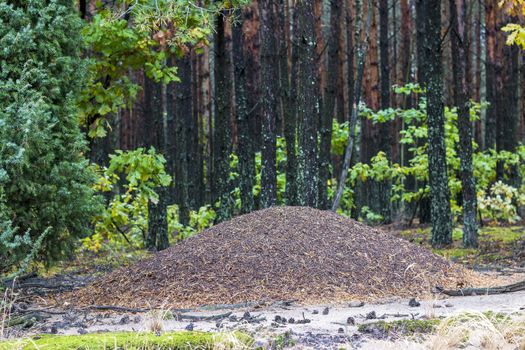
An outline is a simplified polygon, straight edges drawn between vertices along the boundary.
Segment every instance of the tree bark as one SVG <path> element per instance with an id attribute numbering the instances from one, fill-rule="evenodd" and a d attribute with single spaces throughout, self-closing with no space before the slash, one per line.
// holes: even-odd
<path id="1" fill-rule="evenodd" d="M 190 143 L 192 120 L 191 68 L 190 55 L 186 54 L 181 58 L 176 60 L 176 64 L 178 69 L 179 83 L 171 83 L 169 87 L 172 102 L 174 105 L 175 146 L 176 161 L 174 165 L 175 179 L 176 202 L 179 208 L 179 222 L 184 225 L 189 225 L 189 214 L 190 208 L 189 199 L 190 195 L 189 184 L 190 180 L 189 163 L 194 161 Z"/>
<path id="2" fill-rule="evenodd" d="M 390 83 L 389 43 L 388 29 L 389 25 L 389 4 L 388 0 L 380 0 L 379 7 L 380 33 L 379 37 L 380 65 L 380 105 L 381 109 L 385 109 L 390 108 L 390 92 L 391 88 Z M 391 181 L 387 179 L 388 180 L 378 181 L 379 195 L 379 202 L 380 208 L 379 212 L 383 218 L 383 223 L 387 224 L 391 222 L 391 203 L 390 199 L 391 191 Z M 389 161 L 392 161 L 392 148 L 394 147 L 392 141 L 392 130 L 393 124 L 390 120 L 379 125 L 380 141 L 379 149 L 386 154 Z"/>
<path id="3" fill-rule="evenodd" d="M 340 23 L 342 19 L 343 8 L 343 4 L 342 0 L 331 0 L 330 5 L 330 35 L 327 41 L 328 49 L 328 55 L 327 78 L 325 88 L 322 118 L 320 128 L 319 176 L 319 184 L 318 207 L 321 209 L 328 209 L 329 205 L 327 195 L 327 182 L 331 176 L 330 169 L 330 155 L 332 135 L 332 124 L 335 110 L 336 92 L 338 76 L 344 74 L 339 69 L 338 60 L 339 62 L 340 38 Z"/>
<path id="4" fill-rule="evenodd" d="M 212 189 L 212 199 L 214 204 L 218 202 L 219 206 L 217 209 L 217 221 L 220 222 L 229 219 L 232 213 L 232 205 L 230 196 L 229 165 L 229 158 L 232 150 L 231 139 L 231 117 L 233 113 L 231 101 L 234 88 L 233 83 L 233 66 L 231 54 L 231 27 L 226 15 L 220 14 L 217 19 L 217 29 L 215 47 L 215 117 L 213 147 L 213 175 L 214 185 Z"/>
<path id="5" fill-rule="evenodd" d="M 300 205 L 316 207 L 318 188 L 317 129 L 318 122 L 317 97 L 318 85 L 316 70 L 316 45 L 314 0 L 304 0 L 296 4 L 297 22 L 294 38 L 294 45 L 297 50 L 298 63 L 297 86 L 297 109 L 298 117 L 297 121 L 298 151 L 297 157 L 298 165 L 297 181 L 298 201 Z"/>
<path id="6" fill-rule="evenodd" d="M 255 1 L 243 10 L 243 54 L 245 62 L 246 88 L 247 119 L 251 140 L 251 152 L 256 152 L 260 146 L 260 141 L 259 143 L 261 124 L 261 86 L 260 43 L 259 31 L 260 27 L 259 14 L 259 3 Z M 255 163 L 253 166 L 247 163 L 249 171 L 252 171 L 252 176 L 255 180 Z M 255 209 L 259 207 L 255 197 L 253 200 L 253 208 Z"/>
<path id="7" fill-rule="evenodd" d="M 466 5 L 464 0 L 449 0 L 452 55 L 452 64 L 454 87 L 453 85 L 454 102 L 458 109 L 459 149 L 462 188 L 463 210 L 463 244 L 465 248 L 478 247 L 478 241 L 477 204 L 475 179 L 473 174 L 472 153 L 472 126 L 470 120 L 470 107 L 469 103 L 470 89 L 469 77 L 467 69 L 469 44 L 466 32 L 467 31 L 465 15 L 466 15 Z"/>
<path id="8" fill-rule="evenodd" d="M 485 0 L 485 12 L 486 52 L 485 62 L 486 76 L 486 98 L 489 105 L 486 112 L 485 131 L 485 149 L 495 148 L 496 140 L 497 97 L 495 86 L 496 80 L 495 74 L 496 54 L 496 22 L 497 0 Z"/>
<path id="9" fill-rule="evenodd" d="M 291 88 L 293 83 L 295 87 L 296 74 L 297 70 L 295 64 L 293 66 L 294 74 L 292 75 L 291 68 L 289 63 L 291 58 L 290 41 L 291 39 L 289 30 L 290 24 L 288 3 L 287 0 L 279 0 L 279 31 L 281 40 L 279 42 L 279 64 L 280 100 L 284 124 L 284 134 L 286 145 L 286 150 L 287 158 L 285 171 L 286 181 L 285 197 L 287 205 L 297 205 L 297 193 L 296 176 L 297 170 L 296 141 L 296 123 L 295 96 L 294 89 Z M 291 50 L 296 54 L 296 49 Z"/>
<path id="10" fill-rule="evenodd" d="M 343 164 L 339 178 L 337 189 L 332 206 L 332 211 L 336 212 L 339 207 L 345 187 L 353 151 L 356 123 L 359 112 L 359 108 L 363 78 L 365 59 L 368 46 L 368 35 L 371 23 L 371 0 L 368 0 L 367 13 L 365 27 L 361 41 L 357 50 L 357 75 L 355 81 L 355 85 L 352 90 L 354 91 L 353 95 L 354 97 L 350 106 L 351 118 L 349 122 L 349 134 L 347 144 L 345 151 Z"/>
<path id="11" fill-rule="evenodd" d="M 156 148 L 157 153 L 162 154 L 165 152 L 166 141 L 164 133 L 164 119 L 162 107 L 163 103 L 162 98 L 162 88 L 161 83 L 157 83 L 148 78 L 145 78 L 145 87 L 144 91 L 145 97 L 145 104 L 147 116 L 146 118 L 146 126 L 149 131 L 148 145 Z M 155 189 L 159 196 L 158 202 L 154 203 L 150 201 L 148 204 L 148 232 L 145 244 L 146 248 L 151 249 L 163 250 L 168 247 L 167 204 L 168 191 L 167 187 L 160 187 Z"/>
<path id="12" fill-rule="evenodd" d="M 278 111 L 277 89 L 278 75 L 278 59 L 276 50 L 277 46 L 276 30 L 275 29 L 277 24 L 275 10 L 276 5 L 275 0 L 260 0 L 261 26 L 261 30 L 260 34 L 261 42 L 261 80 L 262 92 L 261 101 L 262 123 L 261 177 L 261 192 L 260 199 L 261 207 L 268 207 L 273 206 L 276 202 L 277 191 L 276 176 L 276 123 Z"/>
<path id="13" fill-rule="evenodd" d="M 452 244 L 452 219 L 450 207 L 450 193 L 448 185 L 444 124 L 443 85 L 441 26 L 441 0 L 424 0 L 425 12 L 425 21 L 424 66 L 426 86 L 428 127 L 428 152 L 432 231 L 432 247 L 440 247 Z"/>
<path id="14" fill-rule="evenodd" d="M 254 208 L 253 194 L 252 192 L 255 175 L 255 156 L 252 137 L 250 130 L 250 115 L 248 115 L 246 74 L 247 70 L 247 61 L 244 54 L 244 36 L 242 22 L 233 26 L 233 56 L 235 76 L 235 104 L 238 132 L 238 146 L 237 150 L 239 161 L 239 182 L 241 202 L 241 213 L 250 213 Z"/>

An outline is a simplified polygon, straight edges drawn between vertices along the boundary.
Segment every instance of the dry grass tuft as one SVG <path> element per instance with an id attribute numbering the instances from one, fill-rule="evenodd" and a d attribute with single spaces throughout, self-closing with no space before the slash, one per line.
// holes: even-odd
<path id="1" fill-rule="evenodd" d="M 425 349 L 438 350 L 467 349 L 500 350 L 525 350 L 525 315 L 516 316 L 512 317 L 499 314 L 472 312 L 463 312 L 448 317 L 442 320 L 438 326 L 435 333 L 420 342 L 410 338 L 400 339 L 394 341 L 376 340 L 366 343 L 371 348 L 380 350 L 385 349 L 399 350 L 403 349 L 410 350 L 421 350 Z"/>
<path id="2" fill-rule="evenodd" d="M 4 292 L 3 297 L 0 303 L 0 339 L 4 339 L 7 338 L 7 329 L 12 315 L 12 311 L 17 295 L 14 291 L 14 289 L 6 288 Z M 14 281 L 13 279 L 13 286 L 16 281 L 16 276 Z"/>
<path id="3" fill-rule="evenodd" d="M 253 346 L 240 338 L 239 335 L 233 332 L 228 333 L 222 333 L 214 336 L 212 343 L 213 350 L 249 350 L 253 349 Z"/>
<path id="4" fill-rule="evenodd" d="M 160 335 L 164 330 L 164 321 L 172 318 L 173 316 L 170 309 L 167 309 L 163 307 L 159 309 L 154 309 L 150 311 L 146 314 L 145 320 L 146 330 L 158 335 Z"/>
<path id="5" fill-rule="evenodd" d="M 491 314 L 476 312 L 466 312 L 448 317 L 441 322 L 437 329 L 436 335 L 432 337 L 429 345 L 432 350 L 443 350 L 461 348 L 471 348 L 493 350 L 522 349 L 525 345 L 525 316 L 513 318 L 499 314 Z"/>

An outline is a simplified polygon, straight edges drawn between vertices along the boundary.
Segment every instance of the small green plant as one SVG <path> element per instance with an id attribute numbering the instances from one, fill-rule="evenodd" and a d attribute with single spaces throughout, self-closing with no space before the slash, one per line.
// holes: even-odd
<path id="1" fill-rule="evenodd" d="M 189 223 L 186 227 L 180 223 L 178 215 L 178 205 L 173 205 L 168 207 L 168 231 L 175 234 L 175 240 L 178 241 L 185 239 L 194 235 L 213 225 L 216 217 L 216 212 L 208 205 L 201 207 L 198 211 L 190 210 L 190 218 Z"/>
<path id="2" fill-rule="evenodd" d="M 358 326 L 358 331 L 364 333 L 380 334 L 383 337 L 402 335 L 411 335 L 425 333 L 431 333 L 435 331 L 437 326 L 441 323 L 439 319 L 422 320 L 418 319 L 408 319 L 406 320 L 398 320 L 390 322 L 380 321 L 362 324 Z"/>
<path id="3" fill-rule="evenodd" d="M 10 273 L 12 273 L 12 277 L 25 272 L 31 263 L 35 258 L 41 249 L 43 241 L 49 232 L 49 229 L 45 230 L 36 240 L 31 239 L 29 232 L 22 234 L 18 234 L 18 228 L 13 228 L 11 223 L 7 221 L 8 222 L 0 223 L 0 256 L 4 257 L 0 261 L 0 276 Z"/>
<path id="4" fill-rule="evenodd" d="M 93 235 L 83 240 L 84 247 L 93 251 L 98 251 L 101 247 L 104 240 L 116 240 L 123 239 L 129 243 L 142 244 L 147 228 L 147 212 L 148 202 L 158 202 L 158 195 L 154 189 L 163 186 L 168 186 L 172 180 L 165 170 L 166 160 L 152 148 L 147 151 L 141 148 L 131 151 L 118 151 L 110 157 L 110 163 L 108 168 L 93 165 L 95 171 L 99 174 L 99 178 L 94 187 L 98 192 L 112 194 L 104 211 L 95 218 L 95 229 Z M 118 185 L 125 182 L 120 188 Z"/>
<path id="5" fill-rule="evenodd" d="M 279 350 L 284 349 L 289 347 L 293 347 L 296 343 L 294 339 L 292 337 L 292 331 L 288 331 L 284 333 L 277 336 L 271 343 L 270 348 L 273 350 Z"/>
<path id="6" fill-rule="evenodd" d="M 366 222 L 373 225 L 380 224 L 383 220 L 383 216 L 372 211 L 369 207 L 365 206 L 361 208 L 361 214 Z"/>
<path id="7" fill-rule="evenodd" d="M 520 218 L 517 213 L 517 206 L 525 205 L 525 194 L 521 193 L 515 188 L 500 181 L 496 181 L 490 189 L 488 194 L 483 191 L 479 193 L 478 198 L 479 208 L 483 216 L 490 219 L 494 222 L 501 221 L 512 223 L 514 223 L 520 220 Z"/>

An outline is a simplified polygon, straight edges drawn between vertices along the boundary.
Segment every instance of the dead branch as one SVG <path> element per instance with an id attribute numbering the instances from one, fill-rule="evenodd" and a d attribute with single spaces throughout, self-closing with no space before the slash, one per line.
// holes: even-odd
<path id="1" fill-rule="evenodd" d="M 464 296 L 485 295 L 500 294 L 521 291 L 525 291 L 525 280 L 516 283 L 498 287 L 474 288 L 464 288 L 456 290 L 446 290 L 441 287 L 436 287 L 436 290 L 441 293 L 451 296 Z"/>

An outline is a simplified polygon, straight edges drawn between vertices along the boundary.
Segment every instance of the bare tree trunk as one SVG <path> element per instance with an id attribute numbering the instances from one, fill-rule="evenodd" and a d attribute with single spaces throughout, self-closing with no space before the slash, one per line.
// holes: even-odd
<path id="1" fill-rule="evenodd" d="M 328 49 L 328 57 L 327 78 L 325 88 L 324 99 L 320 129 L 319 175 L 319 182 L 318 207 L 322 209 L 328 209 L 329 205 L 327 195 L 327 184 L 328 180 L 331 176 L 330 171 L 330 154 L 332 135 L 332 122 L 334 117 L 336 96 L 337 78 L 344 72 L 340 72 L 338 62 L 339 58 L 340 40 L 340 23 L 342 19 L 342 13 L 343 2 L 340 0 L 331 0 L 330 5 L 330 34 L 327 41 Z"/>
<path id="2" fill-rule="evenodd" d="M 161 83 L 154 82 L 146 77 L 144 90 L 145 98 L 145 104 L 147 116 L 146 126 L 149 131 L 149 135 L 148 144 L 156 149 L 159 154 L 165 152 L 166 147 L 164 133 L 164 129 L 162 91 Z M 168 189 L 165 187 L 160 187 L 156 189 L 159 196 L 158 203 L 148 202 L 148 232 L 145 244 L 147 249 L 154 249 L 161 250 L 168 247 L 167 206 Z"/>
<path id="3" fill-rule="evenodd" d="M 277 88 L 277 83 L 279 78 L 278 73 L 277 41 L 275 28 L 277 24 L 275 9 L 276 4 L 274 0 L 260 0 L 261 24 L 261 75 L 262 95 L 261 99 L 262 105 L 262 131 L 261 172 L 261 207 L 268 207 L 273 206 L 276 202 L 276 194 L 277 190 L 276 177 L 276 123 L 278 111 Z"/>
<path id="4" fill-rule="evenodd" d="M 250 213 L 254 208 L 253 194 L 252 192 L 255 175 L 255 155 L 253 146 L 254 144 L 250 130 L 250 117 L 248 109 L 248 96 L 246 80 L 247 66 L 247 60 L 244 54 L 244 48 L 245 36 L 243 30 L 242 24 L 238 24 L 233 27 L 233 55 L 235 74 L 235 103 L 238 131 L 238 146 L 237 150 L 239 161 L 239 182 L 241 201 L 241 213 Z"/>
<path id="5" fill-rule="evenodd" d="M 215 99 L 216 111 L 214 128 L 213 149 L 214 153 L 213 170 L 213 174 L 214 184 L 212 193 L 213 203 L 219 202 L 219 207 L 217 211 L 217 219 L 219 222 L 231 218 L 232 205 L 230 196 L 229 165 L 229 158 L 232 150 L 231 139 L 231 117 L 233 113 L 231 101 L 232 101 L 233 83 L 233 66 L 231 54 L 231 25 L 225 15 L 220 14 L 217 19 L 217 29 L 215 47 Z"/>
<path id="6" fill-rule="evenodd" d="M 297 50 L 298 63 L 297 88 L 297 109 L 298 117 L 297 121 L 298 151 L 297 158 L 298 162 L 297 185 L 299 204 L 306 206 L 316 206 L 318 190 L 317 130 L 318 120 L 317 100 L 318 84 L 316 70 L 316 45 L 314 0 L 304 0 L 296 4 L 297 20 L 296 31 L 294 37 L 294 45 Z"/>
<path id="7" fill-rule="evenodd" d="M 486 70 L 486 91 L 487 101 L 489 104 L 486 114 L 485 137 L 485 148 L 495 148 L 496 140 L 496 129 L 497 107 L 497 94 L 495 90 L 496 77 L 495 75 L 496 53 L 496 22 L 497 0 L 485 0 L 485 11 L 486 50 L 486 56 L 485 60 Z"/>
<path id="8" fill-rule="evenodd" d="M 454 102 L 458 109 L 458 123 L 460 143 L 459 151 L 460 161 L 463 201 L 463 243 L 464 247 L 478 247 L 478 232 L 476 186 L 473 172 L 472 155 L 472 126 L 470 120 L 470 107 L 469 103 L 470 89 L 469 77 L 467 67 L 469 44 L 467 37 L 467 30 L 465 18 L 466 10 L 466 3 L 462 0 L 449 0 L 450 12 L 450 22 L 451 34 L 454 89 Z"/>
<path id="9" fill-rule="evenodd" d="M 441 25 L 441 0 L 423 0 L 426 9 L 425 22 L 424 64 L 427 100 L 428 136 L 428 152 L 432 231 L 432 244 L 435 248 L 452 244 L 452 219 L 450 207 L 450 194 L 448 183 L 446 156 L 444 121 L 442 56 Z"/>
<path id="10" fill-rule="evenodd" d="M 372 11 L 371 10 L 371 0 L 368 0 L 368 8 L 365 27 L 364 34 L 357 50 L 357 75 L 355 81 L 355 85 L 353 89 L 354 93 L 354 98 L 350 106 L 351 110 L 351 118 L 349 122 L 349 134 L 346 148 L 345 149 L 344 159 L 338 183 L 336 194 L 332 206 L 332 211 L 336 212 L 339 207 L 348 175 L 353 150 L 357 117 L 359 113 L 359 107 L 363 77 L 364 66 L 368 45 L 368 35 L 370 28 Z"/>
<path id="11" fill-rule="evenodd" d="M 292 79 L 290 60 L 291 58 L 291 41 L 289 29 L 290 25 L 290 18 L 288 15 L 289 9 L 287 5 L 289 0 L 279 0 L 279 32 L 280 34 L 279 49 L 280 54 L 279 61 L 280 100 L 284 124 L 284 135 L 286 143 L 286 149 L 287 159 L 285 173 L 286 171 L 286 186 L 285 193 L 287 205 L 297 205 L 297 193 L 296 176 L 297 172 L 296 141 L 296 123 L 295 94 L 292 88 L 292 83 L 295 84 L 296 73 L 295 72 Z M 296 72 L 296 68 L 294 64 L 294 71 Z M 297 50 L 293 50 L 294 54 Z"/>

